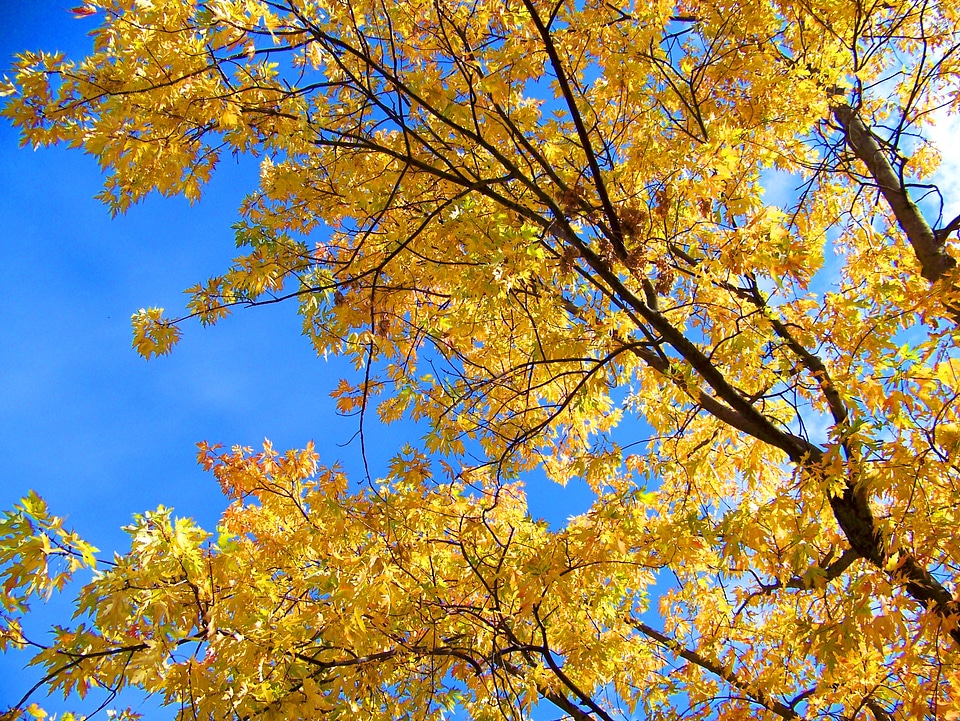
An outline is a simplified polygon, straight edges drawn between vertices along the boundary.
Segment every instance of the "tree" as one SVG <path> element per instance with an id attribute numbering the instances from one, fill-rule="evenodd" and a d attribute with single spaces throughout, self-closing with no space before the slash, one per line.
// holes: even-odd
<path id="1" fill-rule="evenodd" d="M 171 321 L 155 308 L 134 315 L 135 347 L 146 357 L 169 352 L 188 317 L 212 324 L 236 307 L 294 300 L 316 350 L 353 357 L 358 376 L 335 389 L 341 411 L 381 420 L 420 419 L 428 428 L 421 447 L 401 450 L 387 478 L 350 485 L 336 467 L 321 467 L 314 452 L 201 448 L 200 457 L 231 500 L 215 538 L 164 508 L 136 517 L 130 552 L 104 562 L 76 601 L 82 621 L 36 651 L 48 688 L 78 693 L 134 686 L 162 698 L 186 718 L 439 718 L 455 708 L 476 719 L 528 717 L 537 704 L 552 704 L 576 721 L 640 718 L 955 718 L 959 712 L 958 544 L 960 355 L 954 231 L 931 179 L 938 155 L 922 135 L 937 113 L 957 105 L 960 9 L 952 2 L 807 2 L 548 3 L 537 0 L 492 0 L 383 3 L 372 0 L 94 0 L 76 11 L 99 22 L 92 54 L 81 62 L 33 52 L 19 58 L 4 111 L 33 146 L 67 142 L 97 156 L 106 174 L 103 198 L 116 213 L 154 191 L 197 199 L 223 153 L 253 153 L 262 159 L 260 185 L 241 207 L 236 239 L 245 251 L 225 273 L 193 288 L 187 315 Z M 5 583 L 3 645 L 26 644 L 17 622 L 31 595 L 50 593 L 79 568 L 95 566 L 94 552 L 32 495 L 4 517 L 0 548 Z M 538 468 L 558 483 L 584 477 L 598 497 L 590 511 L 553 531 L 527 513 L 521 479 Z M 763 186 L 777 179 L 798 186 L 790 199 L 766 203 Z M 26 694 L 7 713 L 44 715 Z"/>

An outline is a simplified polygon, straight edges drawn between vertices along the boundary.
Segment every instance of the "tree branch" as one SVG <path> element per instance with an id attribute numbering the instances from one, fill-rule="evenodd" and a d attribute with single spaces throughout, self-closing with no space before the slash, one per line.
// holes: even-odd
<path id="1" fill-rule="evenodd" d="M 610 227 L 610 240 L 620 258 L 626 258 L 627 254 L 623 239 L 623 233 L 618 216 L 613 206 L 604 182 L 596 155 L 593 149 L 587 129 L 584 123 L 558 53 L 549 32 L 538 15 L 535 5 L 529 0 L 523 1 L 540 36 L 557 78 L 558 84 L 577 130 L 581 146 L 586 156 L 599 198 Z"/>
<path id="2" fill-rule="evenodd" d="M 634 628 L 683 659 L 721 678 L 729 684 L 745 694 L 750 699 L 777 715 L 785 719 L 799 719 L 800 717 L 793 709 L 778 701 L 770 698 L 764 693 L 758 689 L 752 689 L 749 684 L 739 678 L 731 671 L 727 670 L 699 654 L 684 647 L 678 641 L 635 619 L 629 619 Z"/>
<path id="3" fill-rule="evenodd" d="M 946 235 L 938 236 L 930 227 L 917 206 L 911 199 L 903 183 L 886 157 L 872 132 L 867 128 L 854 109 L 844 103 L 833 106 L 833 116 L 843 129 L 847 143 L 856 156 L 862 161 L 895 215 L 898 224 L 910 243 L 921 266 L 921 273 L 930 283 L 935 283 L 956 267 L 956 261 L 944 251 L 944 242 Z"/>

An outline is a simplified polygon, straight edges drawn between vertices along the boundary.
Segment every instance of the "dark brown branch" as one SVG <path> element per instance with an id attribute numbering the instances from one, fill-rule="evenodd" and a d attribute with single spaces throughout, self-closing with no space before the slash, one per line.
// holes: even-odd
<path id="1" fill-rule="evenodd" d="M 823 394 L 835 423 L 842 426 L 848 418 L 848 411 L 842 397 L 821 358 L 804 347 L 792 334 L 786 324 L 773 313 L 769 313 L 767 304 L 755 280 L 751 279 L 751 291 L 748 295 L 749 299 L 762 311 L 775 332 L 786 344 L 815 379 Z"/>
<path id="2" fill-rule="evenodd" d="M 9 713 L 11 718 L 15 718 L 12 714 L 22 710 L 24 705 L 38 689 L 54 680 L 57 676 L 87 661 L 111 656 L 123 653 L 127 653 L 131 655 L 149 648 L 149 644 L 144 643 L 118 647 L 93 652 L 81 653 L 74 653 L 66 651 L 57 652 L 72 658 L 70 662 L 49 672 L 29 689 L 15 705 L 10 707 L 7 712 L 0 714 L 0 721 L 6 721 Z M 192 642 L 202 641 L 205 635 L 205 631 L 186 638 L 179 639 L 173 643 L 177 646 Z"/>
<path id="3" fill-rule="evenodd" d="M 847 143 L 856 156 L 863 162 L 896 217 L 898 224 L 910 243 L 921 266 L 921 275 L 933 284 L 956 267 L 956 261 L 944 251 L 945 235 L 939 238 L 930 227 L 917 206 L 911 199 L 902 181 L 883 152 L 876 138 L 866 126 L 853 108 L 845 104 L 833 106 L 833 116 L 843 129 Z"/>
<path id="4" fill-rule="evenodd" d="M 548 666 L 562 683 L 594 713 L 604 721 L 614 721 L 611 717 L 586 693 L 571 679 L 567 675 L 557 662 L 549 646 L 546 629 L 539 615 L 539 604 L 534 604 L 533 613 L 539 627 L 543 648 L 538 650 Z"/>
<path id="5" fill-rule="evenodd" d="M 558 84 L 577 131 L 581 146 L 586 156 L 598 195 L 610 228 L 610 240 L 619 256 L 626 259 L 627 254 L 620 225 L 619 217 L 614 209 L 604 182 L 596 155 L 593 149 L 588 130 L 584 123 L 558 53 L 549 32 L 538 15 L 535 5 L 529 0 L 523 1 L 540 36 L 557 78 Z"/>
<path id="6" fill-rule="evenodd" d="M 872 699 L 869 698 L 864 701 L 864 705 L 871 711 L 877 721 L 893 721 L 893 717 Z"/>
<path id="7" fill-rule="evenodd" d="M 944 243 L 951 233 L 960 228 L 960 215 L 958 215 L 944 227 L 933 232 L 939 243 Z"/>
<path id="8" fill-rule="evenodd" d="M 592 717 L 563 695 L 557 692 L 538 687 L 538 689 L 544 697 L 559 708 L 567 713 L 576 721 L 592 721 Z"/>
<path id="9" fill-rule="evenodd" d="M 860 556 L 853 549 L 846 549 L 837 560 L 832 563 L 825 568 L 820 567 L 823 573 L 822 577 L 824 581 L 830 581 L 835 579 L 842 575 Z M 810 582 L 800 577 L 793 577 L 785 583 L 786 587 L 793 589 L 804 590 L 808 590 L 811 586 Z"/>
<path id="10" fill-rule="evenodd" d="M 793 576 L 785 582 L 776 580 L 768 584 L 760 583 L 759 589 L 751 592 L 742 602 L 732 616 L 736 617 L 756 598 L 770 595 L 781 589 L 785 588 L 794 590 L 807 591 L 814 587 L 814 581 L 806 575 L 809 571 L 802 576 Z M 854 549 L 846 549 L 839 559 L 827 566 L 822 566 L 832 557 L 832 553 L 818 565 L 811 567 L 810 571 L 819 571 L 824 583 L 835 579 L 842 575 L 860 556 Z M 795 702 L 788 705 L 795 707 Z"/>
<path id="11" fill-rule="evenodd" d="M 778 701 L 770 698 L 762 691 L 758 689 L 752 689 L 749 684 L 718 664 L 687 648 L 674 639 L 669 637 L 646 624 L 632 618 L 630 623 L 639 631 L 673 653 L 687 661 L 719 677 L 735 688 L 744 693 L 748 698 L 781 717 L 785 719 L 799 719 L 800 717 L 793 709 Z"/>

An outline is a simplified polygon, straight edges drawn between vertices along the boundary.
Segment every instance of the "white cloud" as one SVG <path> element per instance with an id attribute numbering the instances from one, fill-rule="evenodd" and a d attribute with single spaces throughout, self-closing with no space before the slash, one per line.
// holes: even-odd
<path id="1" fill-rule="evenodd" d="M 935 124 L 927 129 L 926 135 L 942 154 L 942 163 L 933 180 L 938 186 L 943 197 L 943 218 L 939 225 L 944 225 L 960 214 L 960 115 L 945 111 L 937 112 Z"/>

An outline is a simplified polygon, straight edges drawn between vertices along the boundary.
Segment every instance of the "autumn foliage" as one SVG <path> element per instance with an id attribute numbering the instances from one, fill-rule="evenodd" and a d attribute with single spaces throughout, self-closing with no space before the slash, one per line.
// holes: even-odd
<path id="1" fill-rule="evenodd" d="M 78 620 L 37 648 L 46 688 L 82 695 L 133 687 L 167 702 L 182 719 L 438 719 L 454 713 L 479 721 L 560 714 L 578 721 L 633 719 L 955 719 L 960 712 L 960 534 L 960 335 L 955 230 L 934 184 L 938 156 L 923 135 L 938 114 L 954 109 L 960 87 L 960 6 L 953 0 L 546 2 L 539 0 L 92 0 L 73 12 L 97 28 L 87 59 L 26 52 L 7 83 L 5 113 L 30 145 L 71 144 L 97 156 L 105 172 L 104 202 L 120 213 L 153 191 L 197 200 L 223 154 L 250 153 L 261 159 L 260 182 L 243 203 L 235 232 L 243 252 L 223 274 L 196 285 L 182 318 L 152 307 L 134 315 L 135 346 L 145 357 L 170 352 L 188 318 L 212 324 L 236 308 L 289 299 L 318 353 L 349 356 L 358 370 L 333 391 L 340 409 L 367 423 L 417 419 L 426 429 L 420 447 L 399 449 L 384 479 L 350 479 L 305 451 L 201 448 L 200 459 L 222 485 L 229 504 L 213 536 L 164 508 L 135 517 L 130 551 L 104 564 L 32 495 L 0 523 L 3 647 L 25 645 L 18 621 L 32 596 L 44 595 L 81 567 L 97 568 L 77 600 Z M 597 497 L 591 509 L 555 530 L 529 516 L 521 481 L 530 472 L 587 481 Z M 6 718 L 45 714 L 27 693 Z M 766 192 L 774 183 L 796 189 L 782 198 Z"/>

